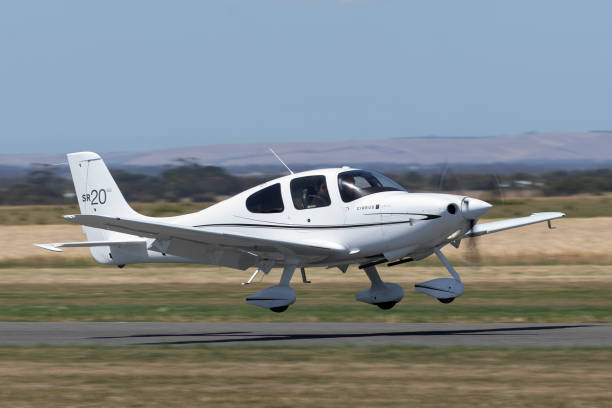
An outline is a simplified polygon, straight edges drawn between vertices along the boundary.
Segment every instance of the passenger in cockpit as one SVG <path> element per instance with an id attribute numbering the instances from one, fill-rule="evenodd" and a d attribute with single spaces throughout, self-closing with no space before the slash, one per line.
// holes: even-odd
<path id="1" fill-rule="evenodd" d="M 325 179 L 321 179 L 317 192 L 317 196 L 318 196 L 325 201 L 327 201 L 329 196 L 326 185 Z"/>

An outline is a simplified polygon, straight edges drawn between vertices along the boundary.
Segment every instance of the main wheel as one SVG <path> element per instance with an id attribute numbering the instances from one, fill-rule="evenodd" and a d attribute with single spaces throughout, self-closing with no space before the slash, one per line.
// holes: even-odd
<path id="1" fill-rule="evenodd" d="M 397 302 L 392 301 L 388 302 L 376 303 L 375 305 L 384 310 L 388 310 L 392 308 L 396 305 Z"/>
<path id="2" fill-rule="evenodd" d="M 276 313 L 280 313 L 285 311 L 287 310 L 289 306 L 287 305 L 288 306 L 284 306 L 274 307 L 270 308 L 270 310 Z"/>
<path id="3" fill-rule="evenodd" d="M 443 298 L 437 298 L 440 302 L 444 304 L 448 304 L 452 302 L 455 298 L 453 297 L 451 298 L 447 298 L 441 299 Z"/>

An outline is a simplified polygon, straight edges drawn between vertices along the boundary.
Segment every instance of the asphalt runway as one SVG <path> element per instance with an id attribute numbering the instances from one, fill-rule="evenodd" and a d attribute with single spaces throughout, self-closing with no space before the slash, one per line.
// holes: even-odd
<path id="1" fill-rule="evenodd" d="M 34 346 L 39 345 L 98 345 L 109 346 L 132 345 L 241 345 L 328 346 L 351 345 L 371 346 L 380 345 L 462 346 L 545 347 L 573 347 L 612 346 L 612 324 L 518 324 L 504 323 L 482 324 L 434 323 L 179 323 L 157 322 L 0 322 L 0 345 Z"/>

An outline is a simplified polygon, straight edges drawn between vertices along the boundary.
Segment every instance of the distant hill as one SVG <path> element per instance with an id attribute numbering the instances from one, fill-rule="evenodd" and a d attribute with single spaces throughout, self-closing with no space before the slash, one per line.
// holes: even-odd
<path id="1" fill-rule="evenodd" d="M 272 143 L 192 146 L 161 150 L 144 150 L 140 152 L 100 152 L 111 168 L 174 166 L 180 164 L 179 160 L 193 161 L 202 165 L 212 165 L 230 168 L 253 169 L 278 168 L 278 163 L 268 150 L 271 146 L 290 165 L 298 169 L 326 165 L 338 166 L 345 165 L 360 166 L 374 164 L 390 167 L 415 168 L 438 166 L 442 163 L 460 166 L 482 166 L 518 164 L 528 166 L 565 167 L 586 167 L 609 166 L 612 161 L 612 131 L 595 131 L 576 133 L 534 133 L 496 137 L 426 137 L 306 143 Z M 0 166 L 28 167 L 33 163 L 57 163 L 66 161 L 64 155 L 29 154 L 25 155 L 0 155 Z"/>

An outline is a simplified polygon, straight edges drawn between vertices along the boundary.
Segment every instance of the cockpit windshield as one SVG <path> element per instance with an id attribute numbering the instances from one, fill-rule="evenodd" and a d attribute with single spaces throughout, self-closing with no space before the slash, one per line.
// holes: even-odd
<path id="1" fill-rule="evenodd" d="M 338 174 L 338 183 L 341 197 L 344 202 L 350 202 L 362 197 L 375 193 L 387 191 L 406 191 L 402 186 L 385 176 L 376 172 L 360 170 L 353 170 L 344 172 Z"/>

